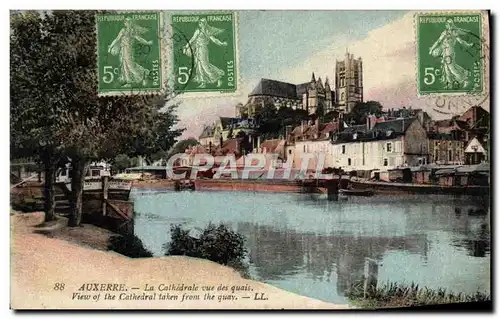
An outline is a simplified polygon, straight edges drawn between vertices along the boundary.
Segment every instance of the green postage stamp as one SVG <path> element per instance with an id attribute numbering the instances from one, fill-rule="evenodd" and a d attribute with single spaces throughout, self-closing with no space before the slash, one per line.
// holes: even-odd
<path id="1" fill-rule="evenodd" d="M 416 13 L 417 49 L 417 85 L 419 94 L 423 95 L 436 93 L 441 94 L 482 94 L 484 87 L 484 53 L 482 33 L 482 13 L 453 13 L 444 12 L 440 13 Z"/>
<path id="2" fill-rule="evenodd" d="M 162 14 L 158 12 L 133 12 L 128 13 L 122 13 L 100 14 L 96 15 L 98 70 L 98 92 L 99 96 L 126 94 L 149 94 L 159 92 L 163 89 L 162 60 Z"/>
<path id="3" fill-rule="evenodd" d="M 216 92 L 229 93 L 236 92 L 238 84 L 237 55 L 237 18 L 236 13 L 224 13 L 215 12 L 209 13 L 175 14 L 171 16 L 171 29 L 173 40 L 173 60 L 172 71 L 175 82 L 174 88 L 178 92 Z"/>

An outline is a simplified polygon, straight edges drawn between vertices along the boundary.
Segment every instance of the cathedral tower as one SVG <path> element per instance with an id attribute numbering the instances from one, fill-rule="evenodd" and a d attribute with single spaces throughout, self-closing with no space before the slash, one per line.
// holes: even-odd
<path id="1" fill-rule="evenodd" d="M 362 60 L 361 58 L 355 59 L 353 55 L 346 51 L 345 59 L 342 61 L 336 61 L 335 77 L 336 75 L 335 87 L 336 103 L 339 107 L 341 111 L 350 112 L 356 103 L 363 101 L 363 75 Z"/>

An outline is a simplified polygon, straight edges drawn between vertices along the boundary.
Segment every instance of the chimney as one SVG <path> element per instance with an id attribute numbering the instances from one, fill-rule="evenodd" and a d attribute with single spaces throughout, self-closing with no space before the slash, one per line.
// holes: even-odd
<path id="1" fill-rule="evenodd" d="M 291 134 L 292 130 L 292 126 L 291 125 L 287 125 L 285 128 L 285 140 L 289 140 L 289 138 Z"/>
<path id="2" fill-rule="evenodd" d="M 366 119 L 367 130 L 370 130 L 374 127 L 377 122 L 377 117 L 373 114 L 369 114 Z"/>
<path id="3" fill-rule="evenodd" d="M 308 125 L 308 121 L 306 120 L 302 120 L 301 123 L 301 133 L 303 134 L 305 130 L 307 125 Z"/>
<path id="4" fill-rule="evenodd" d="M 319 118 L 318 116 L 315 120 L 315 123 L 314 123 L 316 131 L 315 136 L 315 138 L 318 138 L 319 136 Z"/>

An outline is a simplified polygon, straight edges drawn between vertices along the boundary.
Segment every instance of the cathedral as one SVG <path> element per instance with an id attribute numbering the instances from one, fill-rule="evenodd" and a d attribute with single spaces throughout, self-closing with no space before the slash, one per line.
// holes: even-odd
<path id="1" fill-rule="evenodd" d="M 323 83 L 321 77 L 317 78 L 312 72 L 311 81 L 299 84 L 295 84 L 262 78 L 256 86 L 248 96 L 248 102 L 244 105 L 240 104 L 236 106 L 236 114 L 242 117 L 252 117 L 257 110 L 267 105 L 275 105 L 278 109 L 282 107 L 287 107 L 306 110 L 310 114 L 320 113 L 324 114 L 334 110 L 345 112 L 350 112 L 356 103 L 363 101 L 363 75 L 362 62 L 361 58 L 355 59 L 353 55 L 346 52 L 344 61 L 336 61 L 335 72 L 335 86 L 333 91 L 328 76 Z"/>

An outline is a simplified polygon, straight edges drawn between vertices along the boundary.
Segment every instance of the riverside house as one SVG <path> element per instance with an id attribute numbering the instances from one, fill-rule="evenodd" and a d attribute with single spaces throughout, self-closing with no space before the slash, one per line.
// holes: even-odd
<path id="1" fill-rule="evenodd" d="M 294 129 L 291 133 L 287 134 L 287 143 L 285 147 L 285 156 L 288 163 L 292 162 L 292 167 L 299 170 L 302 166 L 303 154 L 312 154 L 312 158 L 309 159 L 307 169 L 310 170 L 316 170 L 319 164 L 323 165 L 323 168 L 331 167 L 335 166 L 333 150 L 330 142 L 330 138 L 338 128 L 340 122 L 332 122 L 320 125 L 317 119 L 314 123 L 308 123 L 305 121 L 299 126 Z M 324 153 L 323 157 L 319 156 Z"/>
<path id="2" fill-rule="evenodd" d="M 378 170 L 385 171 L 399 167 L 403 167 L 426 164 L 428 153 L 428 144 L 427 133 L 417 118 L 404 118 L 376 123 L 373 126 L 373 121 L 369 118 L 366 126 L 362 125 L 351 127 L 333 136 L 331 141 L 333 149 L 331 153 L 335 156 L 332 161 L 338 164 L 344 171 L 365 170 Z"/>

